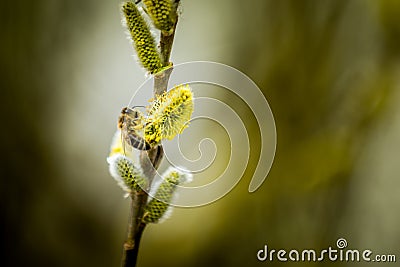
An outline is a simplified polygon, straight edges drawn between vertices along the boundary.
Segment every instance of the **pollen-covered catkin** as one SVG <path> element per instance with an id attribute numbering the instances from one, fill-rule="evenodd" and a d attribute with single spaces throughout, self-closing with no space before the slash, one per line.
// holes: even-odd
<path id="1" fill-rule="evenodd" d="M 156 223 L 165 217 L 167 211 L 170 207 L 169 203 L 174 196 L 177 185 L 182 184 L 180 183 L 190 182 L 192 178 L 191 174 L 185 173 L 173 168 L 171 168 L 163 174 L 163 180 L 159 186 L 154 196 L 148 203 L 145 209 L 143 218 L 143 222 L 148 223 Z"/>
<path id="2" fill-rule="evenodd" d="M 139 10 L 133 2 L 125 2 L 122 6 L 122 11 L 124 15 L 127 26 L 133 41 L 134 46 L 137 52 L 138 57 L 144 68 L 146 68 L 149 72 L 153 74 L 159 71 L 162 67 L 162 62 L 153 37 L 151 34 L 147 24 L 141 15 Z"/>
<path id="3" fill-rule="evenodd" d="M 143 0 L 143 2 L 147 8 L 147 12 L 153 21 L 155 26 L 159 29 L 167 34 L 171 34 L 176 20 L 176 18 L 173 13 L 171 0 Z"/>
<path id="4" fill-rule="evenodd" d="M 141 189 L 147 185 L 147 181 L 145 177 L 142 172 L 141 168 L 136 166 L 130 159 L 123 155 L 117 154 L 109 157 L 107 160 L 109 164 L 109 171 L 113 178 L 117 181 L 119 186 L 125 191 L 129 193 L 133 190 L 138 191 L 143 190 Z"/>
<path id="5" fill-rule="evenodd" d="M 145 138 L 148 143 L 152 145 L 158 144 L 163 139 L 173 139 L 177 134 L 182 132 L 188 125 L 193 111 L 193 95 L 189 85 L 178 85 L 169 91 L 157 97 L 151 105 L 148 114 L 148 123 L 145 128 Z"/>

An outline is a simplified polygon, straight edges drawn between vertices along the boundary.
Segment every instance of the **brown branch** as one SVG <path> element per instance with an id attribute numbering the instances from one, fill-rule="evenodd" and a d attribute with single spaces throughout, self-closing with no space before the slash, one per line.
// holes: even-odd
<path id="1" fill-rule="evenodd" d="M 127 241 L 123 244 L 124 251 L 122 261 L 122 266 L 125 267 L 135 266 L 136 265 L 139 247 L 141 236 L 146 225 L 136 221 L 142 216 L 138 213 L 143 210 L 139 208 L 139 203 L 141 203 L 140 199 L 146 194 L 142 191 L 143 192 L 135 192 L 131 197 L 130 213 L 129 217 L 128 230 L 128 234 Z M 139 227 L 135 227 L 138 225 Z"/>
<path id="2" fill-rule="evenodd" d="M 131 197 L 130 212 L 128 227 L 128 236 L 123 248 L 122 267 L 132 267 L 136 266 L 140 242 L 146 224 L 142 222 L 144 208 L 147 202 L 148 196 L 146 192 L 142 191 L 132 193 Z M 180 0 L 175 0 L 175 6 L 176 20 L 172 34 L 168 35 L 161 32 L 160 42 L 159 46 L 161 55 L 163 61 L 164 67 L 171 66 L 170 68 L 166 68 L 163 72 L 154 75 L 154 87 L 153 92 L 155 97 L 167 91 L 169 78 L 173 70 L 172 65 L 169 61 L 178 20 L 177 9 Z M 152 149 L 145 151 L 141 151 L 140 156 L 140 164 L 149 182 L 148 189 L 149 188 L 163 157 L 163 149 L 161 144 Z"/>
<path id="3" fill-rule="evenodd" d="M 172 65 L 171 67 L 167 69 L 160 73 L 155 74 L 154 77 L 154 87 L 153 89 L 155 97 L 156 95 L 160 95 L 167 91 L 169 79 L 173 69 Z"/>

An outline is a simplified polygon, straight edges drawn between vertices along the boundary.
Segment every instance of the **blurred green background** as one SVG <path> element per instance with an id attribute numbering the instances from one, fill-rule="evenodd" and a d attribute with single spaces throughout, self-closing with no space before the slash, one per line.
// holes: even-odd
<path id="1" fill-rule="evenodd" d="M 400 123 L 400 60 L 400 0 L 306 0 L 196 1 L 182 0 L 183 4 L 172 59 L 176 63 L 194 60 L 209 60 L 228 64 L 244 72 L 257 83 L 270 103 L 276 121 L 278 141 L 275 161 L 267 180 L 255 194 L 248 194 L 247 188 L 257 160 L 259 140 L 256 123 L 248 108 L 242 106 L 238 108 L 242 117 L 247 117 L 252 148 L 251 163 L 244 178 L 230 194 L 213 204 L 194 209 L 175 209 L 172 217 L 163 224 L 149 226 L 144 233 L 138 266 L 290 266 L 294 263 L 259 263 L 255 253 L 266 244 L 273 249 L 309 248 L 320 249 L 335 245 L 337 238 L 346 238 L 350 248 L 371 249 L 375 253 L 400 255 L 399 175 Z M 119 266 L 128 215 L 128 202 L 108 173 L 108 167 L 105 161 L 120 109 L 127 104 L 134 91 L 144 80 L 144 73 L 132 57 L 133 52 L 120 23 L 119 1 L 33 0 L 1 1 L 1 56 L 0 60 L 1 110 L 1 222 L 2 235 L 1 266 Z M 318 263 L 296 263 L 296 266 L 326 266 L 327 261 Z M 336 266 L 364 266 L 364 263 L 335 262 Z M 236 102 L 227 95 L 222 97 L 228 103 Z"/>

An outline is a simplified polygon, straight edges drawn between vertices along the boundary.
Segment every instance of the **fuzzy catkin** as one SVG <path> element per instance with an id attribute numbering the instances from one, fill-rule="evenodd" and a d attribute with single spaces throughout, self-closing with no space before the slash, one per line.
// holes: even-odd
<path id="1" fill-rule="evenodd" d="M 143 222 L 148 223 L 157 223 L 164 215 L 169 208 L 169 203 L 173 197 L 176 187 L 179 183 L 181 177 L 179 173 L 175 171 L 173 171 L 166 176 L 163 181 L 159 186 L 153 199 L 150 200 L 145 209 L 144 217 L 143 218 Z"/>
<path id="2" fill-rule="evenodd" d="M 173 139 L 177 134 L 182 132 L 187 127 L 193 111 L 193 95 L 189 85 L 178 85 L 169 91 L 159 96 L 155 99 L 150 107 L 148 114 L 148 123 L 145 128 L 145 138 L 148 143 L 152 145 L 158 144 L 163 139 Z"/>
<path id="3" fill-rule="evenodd" d="M 118 183 L 121 188 L 128 193 L 134 190 L 138 192 L 147 185 L 147 181 L 140 168 L 136 166 L 130 159 L 125 156 L 116 154 L 108 158 L 109 168 L 110 172 L 113 177 Z"/>
<path id="4" fill-rule="evenodd" d="M 173 15 L 172 6 L 171 0 L 143 0 L 143 2 L 147 8 L 147 12 L 153 21 L 155 26 L 162 31 L 168 34 L 171 34 L 176 20 L 175 16 Z"/>
<path id="5" fill-rule="evenodd" d="M 152 74 L 158 72 L 162 67 L 162 62 L 153 37 L 151 34 L 147 24 L 141 15 L 139 10 L 133 2 L 125 2 L 122 6 L 122 11 L 125 17 L 126 24 L 132 38 L 133 42 L 135 48 L 139 59 L 144 68 L 145 68 Z"/>

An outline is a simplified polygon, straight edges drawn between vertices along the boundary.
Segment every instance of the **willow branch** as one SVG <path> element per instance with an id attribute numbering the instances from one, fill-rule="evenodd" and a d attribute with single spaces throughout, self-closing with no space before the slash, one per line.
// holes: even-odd
<path id="1" fill-rule="evenodd" d="M 140 242 L 146 224 L 142 222 L 144 208 L 147 202 L 148 194 L 143 191 L 132 193 L 131 197 L 130 212 L 127 239 L 124 245 L 124 251 L 122 259 L 122 267 L 132 267 L 136 266 Z M 159 48 L 160 46 L 160 53 L 163 61 L 164 67 L 171 66 L 170 68 L 166 68 L 163 72 L 154 75 L 154 87 L 153 92 L 155 97 L 167 91 L 169 78 L 173 70 L 172 65 L 169 61 L 172 49 L 178 17 L 176 14 L 176 20 L 172 34 L 168 35 L 161 32 Z M 141 151 L 140 156 L 140 163 L 144 173 L 149 182 L 149 188 L 163 157 L 163 150 L 162 145 L 159 145 L 147 151 Z M 177 13 L 177 7 L 180 0 L 176 0 L 174 13 Z"/>
<path id="2" fill-rule="evenodd" d="M 137 219 L 140 218 L 140 214 L 138 214 L 141 210 L 139 207 L 140 196 L 138 192 L 133 193 L 131 196 L 130 213 L 129 217 L 128 230 L 128 235 L 127 240 L 124 244 L 124 251 L 122 259 L 122 266 L 125 267 L 135 266 L 137 261 L 138 250 L 141 237 L 141 234 L 137 234 L 139 228 L 135 228 L 139 225 Z M 146 226 L 143 224 L 143 228 Z M 144 229 L 141 230 L 142 233 Z M 141 194 L 144 195 L 146 194 Z"/>

